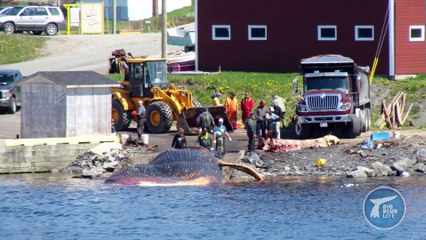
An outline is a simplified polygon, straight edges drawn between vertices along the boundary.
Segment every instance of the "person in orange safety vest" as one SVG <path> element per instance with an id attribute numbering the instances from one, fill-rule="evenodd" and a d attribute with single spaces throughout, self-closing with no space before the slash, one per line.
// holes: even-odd
<path id="1" fill-rule="evenodd" d="M 236 129 L 237 127 L 237 115 L 239 103 L 236 97 L 235 98 L 235 93 L 231 92 L 229 97 L 225 99 L 225 109 L 232 126 Z"/>

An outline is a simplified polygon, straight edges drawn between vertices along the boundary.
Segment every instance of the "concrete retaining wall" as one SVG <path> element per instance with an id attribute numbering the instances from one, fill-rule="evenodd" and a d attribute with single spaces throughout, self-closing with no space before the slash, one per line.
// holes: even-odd
<path id="1" fill-rule="evenodd" d="M 72 161 L 76 160 L 76 157 L 103 142 L 119 142 L 118 137 L 110 136 L 98 136 L 100 137 L 72 138 L 64 138 L 12 139 L 0 140 L 0 173 L 24 173 L 45 172 L 49 172 L 55 169 L 62 168 L 68 166 Z"/>

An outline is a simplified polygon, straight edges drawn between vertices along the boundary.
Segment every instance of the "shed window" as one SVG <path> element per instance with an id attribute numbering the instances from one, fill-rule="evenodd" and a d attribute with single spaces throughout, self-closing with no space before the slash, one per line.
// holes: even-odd
<path id="1" fill-rule="evenodd" d="M 231 38 L 231 29 L 230 25 L 213 25 L 212 28 L 212 39 L 215 40 L 230 40 Z"/>
<path id="2" fill-rule="evenodd" d="M 409 37 L 410 41 L 424 41 L 425 39 L 424 35 L 425 27 L 424 25 L 412 25 L 409 30 L 410 30 L 409 34 L 411 35 Z"/>
<path id="3" fill-rule="evenodd" d="M 248 28 L 248 36 L 249 40 L 267 40 L 267 26 L 265 25 L 249 25 Z"/>
<path id="4" fill-rule="evenodd" d="M 333 41 L 337 40 L 337 27 L 334 25 L 321 25 L 317 27 L 318 33 L 318 40 L 323 41 Z"/>
<path id="5" fill-rule="evenodd" d="M 374 26 L 355 26 L 355 40 L 358 41 L 374 41 Z"/>

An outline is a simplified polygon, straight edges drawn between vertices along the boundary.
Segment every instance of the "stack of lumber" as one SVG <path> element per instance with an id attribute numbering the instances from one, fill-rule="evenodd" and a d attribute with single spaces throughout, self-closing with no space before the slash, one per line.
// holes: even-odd
<path id="1" fill-rule="evenodd" d="M 374 123 L 381 129 L 385 127 L 385 125 L 390 129 L 396 129 L 404 125 L 413 106 L 413 102 L 409 107 L 408 110 L 404 113 L 406 102 L 406 93 L 402 92 L 398 92 L 398 93 L 392 100 L 389 104 L 386 104 L 386 100 L 383 99 L 381 109 L 382 109 L 382 113 L 378 120 Z"/>

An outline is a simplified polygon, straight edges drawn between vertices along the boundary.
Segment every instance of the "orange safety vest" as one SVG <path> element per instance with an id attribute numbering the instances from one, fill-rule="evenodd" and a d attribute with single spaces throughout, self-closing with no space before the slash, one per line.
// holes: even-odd
<path id="1" fill-rule="evenodd" d="M 228 112 L 234 112 L 238 111 L 238 107 L 239 103 L 236 97 L 233 98 L 235 99 L 231 99 L 230 97 L 228 97 L 225 102 L 225 110 Z"/>

